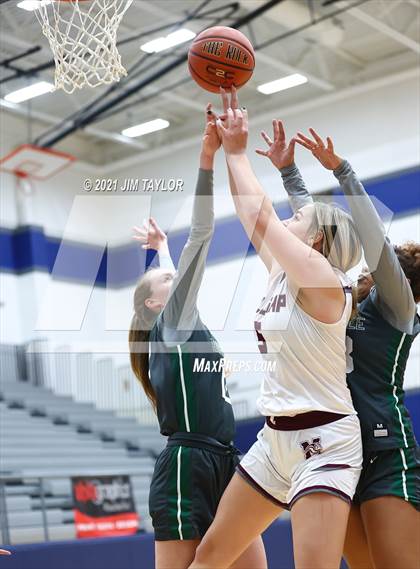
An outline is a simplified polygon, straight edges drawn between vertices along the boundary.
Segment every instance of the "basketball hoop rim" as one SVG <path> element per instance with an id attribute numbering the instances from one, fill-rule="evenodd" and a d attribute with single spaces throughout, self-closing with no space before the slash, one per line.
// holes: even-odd
<path id="1" fill-rule="evenodd" d="M 18 170 L 13 171 L 13 173 L 16 177 L 20 179 L 24 179 L 29 178 L 29 174 L 25 172 Z"/>
<path id="2" fill-rule="evenodd" d="M 63 152 L 40 147 L 32 144 L 24 144 L 19 146 L 2 158 L 0 160 L 0 170 L 12 174 L 21 179 L 28 178 L 41 181 L 49 178 L 51 176 L 44 177 L 33 174 L 32 175 L 28 173 L 11 169 L 4 166 L 3 165 L 6 161 L 18 154 L 23 150 L 28 149 L 45 152 L 54 156 L 58 156 L 66 160 L 66 163 L 61 166 L 52 174 L 55 175 L 63 170 L 76 160 L 74 156 L 68 153 Z"/>

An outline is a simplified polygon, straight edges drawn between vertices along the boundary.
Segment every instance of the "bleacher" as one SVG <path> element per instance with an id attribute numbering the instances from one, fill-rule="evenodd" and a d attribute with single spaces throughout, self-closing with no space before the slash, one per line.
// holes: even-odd
<path id="1" fill-rule="evenodd" d="M 133 419 L 117 417 L 113 412 L 97 410 L 92 404 L 75 402 L 71 397 L 59 396 L 45 388 L 35 386 L 23 381 L 5 381 L 3 377 L 0 384 L 0 477 L 7 478 L 5 489 L 6 510 L 11 542 L 15 544 L 42 541 L 46 538 L 43 504 L 45 508 L 49 539 L 71 539 L 75 537 L 73 518 L 70 477 L 84 475 L 130 474 L 137 510 L 141 517 L 141 528 L 147 530 L 152 529 L 148 511 L 148 492 L 156 456 L 165 444 L 165 440 L 154 426 L 141 426 Z"/>

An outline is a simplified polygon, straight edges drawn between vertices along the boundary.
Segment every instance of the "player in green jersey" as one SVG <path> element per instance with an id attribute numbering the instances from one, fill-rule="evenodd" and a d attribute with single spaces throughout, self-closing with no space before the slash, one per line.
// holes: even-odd
<path id="1" fill-rule="evenodd" d="M 213 168 L 214 156 L 220 145 L 210 105 L 207 106 L 206 125 L 200 156 L 200 167 L 194 202 L 190 233 L 175 272 L 169 253 L 166 236 L 152 218 L 146 228 L 137 228 L 135 237 L 147 248 L 158 250 L 161 268 L 147 271 L 137 284 L 134 295 L 134 314 L 129 334 L 131 365 L 156 411 L 162 435 L 168 436 L 168 444 L 157 460 L 150 489 L 149 506 L 155 532 L 156 569 L 185 569 L 194 558 L 196 548 L 213 520 L 220 499 L 233 474 L 238 461 L 236 451 L 231 443 L 234 437 L 234 419 L 223 368 L 223 354 L 217 342 L 201 319 L 197 307 L 197 298 L 204 273 L 206 259 L 214 228 L 213 193 Z M 236 569 L 263 569 L 267 567 L 263 543 L 259 536 L 232 566 Z M 209 365 L 197 366 L 194 362 L 204 360 Z"/>

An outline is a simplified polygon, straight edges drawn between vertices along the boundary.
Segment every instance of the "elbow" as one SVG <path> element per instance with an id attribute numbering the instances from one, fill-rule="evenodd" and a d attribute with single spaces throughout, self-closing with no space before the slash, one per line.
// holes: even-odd
<path id="1" fill-rule="evenodd" d="M 247 223 L 258 231 L 264 233 L 274 212 L 274 208 L 272 203 L 270 199 L 264 198 L 263 202 L 251 204 L 249 208 L 248 206 L 245 216 Z"/>
<path id="2" fill-rule="evenodd" d="M 198 229 L 192 229 L 189 237 L 189 241 L 196 242 L 204 242 L 209 241 L 212 239 L 214 232 L 214 223 L 204 226 L 203 226 Z"/>
<path id="3" fill-rule="evenodd" d="M 261 199 L 255 200 L 250 200 L 246 208 L 242 208 L 242 214 L 245 219 L 249 222 L 253 222 L 255 225 L 260 224 L 269 219 L 269 218 L 274 210 L 272 201 L 266 197 L 262 201 Z"/>

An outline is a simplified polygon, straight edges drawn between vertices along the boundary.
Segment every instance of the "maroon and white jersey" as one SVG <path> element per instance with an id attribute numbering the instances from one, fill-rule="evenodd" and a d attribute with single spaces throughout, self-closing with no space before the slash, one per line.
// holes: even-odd
<path id="1" fill-rule="evenodd" d="M 330 324 L 320 322 L 307 314 L 296 301 L 298 290 L 292 290 L 285 272 L 281 271 L 270 280 L 268 290 L 257 311 L 254 324 L 257 336 L 259 348 L 263 358 L 271 362 L 266 368 L 273 371 L 267 372 L 261 386 L 257 407 L 263 416 L 290 416 L 315 410 L 346 414 L 355 414 L 350 393 L 346 383 L 346 328 L 352 311 L 352 301 L 351 290 L 344 274 L 336 270 L 345 291 L 346 302 L 342 316 L 337 322 Z"/>

